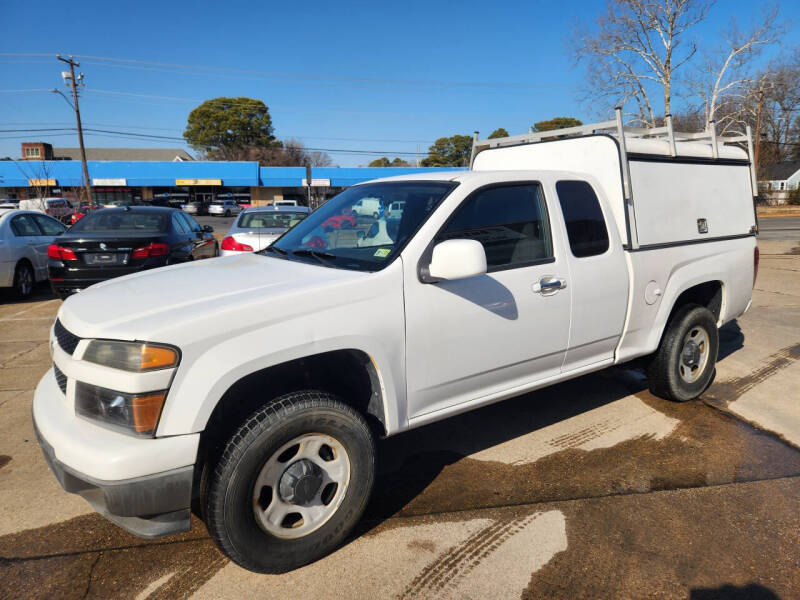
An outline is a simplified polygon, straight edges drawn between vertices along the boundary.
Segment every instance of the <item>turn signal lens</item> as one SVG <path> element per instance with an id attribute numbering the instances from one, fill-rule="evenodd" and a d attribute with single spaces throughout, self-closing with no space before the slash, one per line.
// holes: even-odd
<path id="1" fill-rule="evenodd" d="M 101 340 L 91 340 L 83 356 L 83 360 L 101 365 L 124 370 L 138 372 L 173 367 L 179 363 L 179 354 L 176 349 L 160 345 L 143 343 Z"/>
<path id="2" fill-rule="evenodd" d="M 171 367 L 177 364 L 178 359 L 177 352 L 170 348 L 159 346 L 145 344 L 142 348 L 140 358 L 140 370 L 147 370 Z"/>
<path id="3" fill-rule="evenodd" d="M 61 247 L 56 244 L 50 244 L 48 248 L 47 254 L 49 258 L 65 261 L 70 260 L 78 260 L 73 250 L 69 248 Z"/>
<path id="4" fill-rule="evenodd" d="M 164 402 L 166 392 L 161 392 L 157 393 L 133 397 L 131 403 L 134 431 L 139 434 L 144 434 L 153 433 L 156 428 Z"/>

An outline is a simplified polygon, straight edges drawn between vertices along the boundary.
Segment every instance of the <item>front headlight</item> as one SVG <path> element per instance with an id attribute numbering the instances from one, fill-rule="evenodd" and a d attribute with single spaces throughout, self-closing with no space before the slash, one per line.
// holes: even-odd
<path id="1" fill-rule="evenodd" d="M 178 350 L 169 346 L 147 343 L 99 340 L 91 340 L 83 356 L 83 360 L 101 365 L 129 371 L 140 372 L 173 367 L 178 364 L 180 357 Z"/>
<path id="2" fill-rule="evenodd" d="M 163 391 L 138 394 L 131 394 L 112 390 L 78 381 L 75 390 L 75 414 L 96 421 L 105 426 L 126 433 L 144 437 L 152 437 L 156 429 L 167 392 Z"/>

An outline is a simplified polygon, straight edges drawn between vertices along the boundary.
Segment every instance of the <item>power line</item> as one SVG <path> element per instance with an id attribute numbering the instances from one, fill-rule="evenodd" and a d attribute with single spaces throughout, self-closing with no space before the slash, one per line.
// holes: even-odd
<path id="1" fill-rule="evenodd" d="M 567 87 L 571 84 L 535 81 L 448 81 L 382 78 L 371 77 L 333 76 L 327 74 L 311 73 L 303 71 L 270 71 L 219 66 L 163 62 L 92 55 L 74 55 L 88 64 L 118 68 L 136 68 L 144 70 L 161 70 L 168 73 L 183 72 L 196 72 L 221 76 L 228 74 L 250 79 L 277 78 L 336 83 L 358 84 L 399 85 L 411 87 L 457 87 L 521 89 L 551 87 Z M 53 56 L 45 53 L 0 53 L 0 57 L 21 58 L 33 58 Z"/>
<path id="2" fill-rule="evenodd" d="M 321 136 L 298 134 L 293 134 L 285 139 L 312 140 L 338 141 L 408 143 L 433 144 L 435 140 L 407 139 L 381 138 L 361 138 Z M 151 127 L 127 125 L 108 123 L 87 123 L 86 127 L 112 127 L 120 129 L 127 129 L 147 131 L 168 131 L 179 132 L 184 129 L 180 127 Z M 16 122 L 0 122 L 0 126 L 35 125 L 70 125 L 69 121 L 54 122 L 32 121 L 20 121 Z M 41 130 L 54 130 L 59 128 L 50 127 Z M 36 129 L 23 129 L 20 131 L 27 131 L 32 132 Z M 11 130 L 0 130 L 1 132 Z"/>
<path id="3" fill-rule="evenodd" d="M 112 137 L 125 139 L 142 140 L 187 142 L 183 137 L 164 136 L 137 133 L 84 127 L 83 129 L 86 135 L 92 135 L 96 137 Z M 304 146 L 304 150 L 343 154 L 362 154 L 371 155 L 380 154 L 403 155 L 416 156 L 416 152 L 393 150 L 371 150 L 348 148 L 325 148 Z M 1 129 L 0 133 L 41 133 L 55 131 L 67 131 L 76 132 L 77 128 L 62 128 L 38 129 Z M 45 133 L 42 137 L 69 135 L 64 133 Z M 0 138 L 1 139 L 16 139 L 30 136 L 14 136 Z M 106 134 L 101 136 L 98 134 Z"/>

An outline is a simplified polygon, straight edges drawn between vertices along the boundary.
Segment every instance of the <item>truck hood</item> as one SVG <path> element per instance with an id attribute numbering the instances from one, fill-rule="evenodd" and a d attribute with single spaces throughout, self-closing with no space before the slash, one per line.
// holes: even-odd
<path id="1" fill-rule="evenodd" d="M 288 297 L 313 298 L 322 290 L 366 278 L 369 274 L 248 253 L 155 269 L 97 284 L 67 299 L 59 311 L 59 317 L 66 328 L 81 337 L 96 337 L 170 342 L 169 332 L 195 330 L 201 327 L 204 320 L 246 315 L 256 318 L 270 312 L 269 306 L 279 299 Z M 186 328 L 186 323 L 198 325 Z"/>

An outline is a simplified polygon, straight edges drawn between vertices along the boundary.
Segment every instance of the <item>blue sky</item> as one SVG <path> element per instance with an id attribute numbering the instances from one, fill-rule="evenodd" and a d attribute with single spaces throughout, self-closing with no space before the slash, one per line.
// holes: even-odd
<path id="1" fill-rule="evenodd" d="M 445 2 L 408 0 L 394 3 L 358 2 L 165 2 L 111 3 L 92 0 L 79 2 L 3 2 L 0 53 L 76 54 L 87 79 L 81 105 L 85 127 L 180 138 L 189 111 L 205 99 L 218 96 L 252 96 L 268 103 L 278 138 L 295 137 L 313 148 L 378 150 L 369 156 L 330 152 L 335 164 L 354 167 L 382 154 L 413 159 L 418 145 L 423 150 L 438 137 L 480 130 L 484 135 L 501 125 L 513 134 L 525 131 L 532 122 L 559 116 L 596 117 L 578 98 L 583 88 L 584 72 L 574 67 L 566 47 L 575 18 L 589 23 L 605 3 L 600 0 L 573 0 L 569 2 Z M 63 65 L 50 56 L 0 56 L 0 130 L 73 126 L 73 112 L 61 98 L 45 90 L 56 87 L 68 92 L 59 77 Z M 758 12 L 758 1 L 719 0 L 706 21 L 692 33 L 702 43 L 713 42 L 733 15 L 745 26 Z M 0 156 L 18 157 L 20 141 L 45 140 L 56 146 L 77 147 L 74 132 L 58 136 L 4 131 L 0 133 Z M 180 141 L 130 139 L 98 134 L 86 136 L 87 147 L 181 147 Z M 790 47 L 800 44 L 800 2 L 780 2 L 781 17 L 790 24 L 783 43 Z M 118 62 L 108 58 L 143 62 Z"/>

